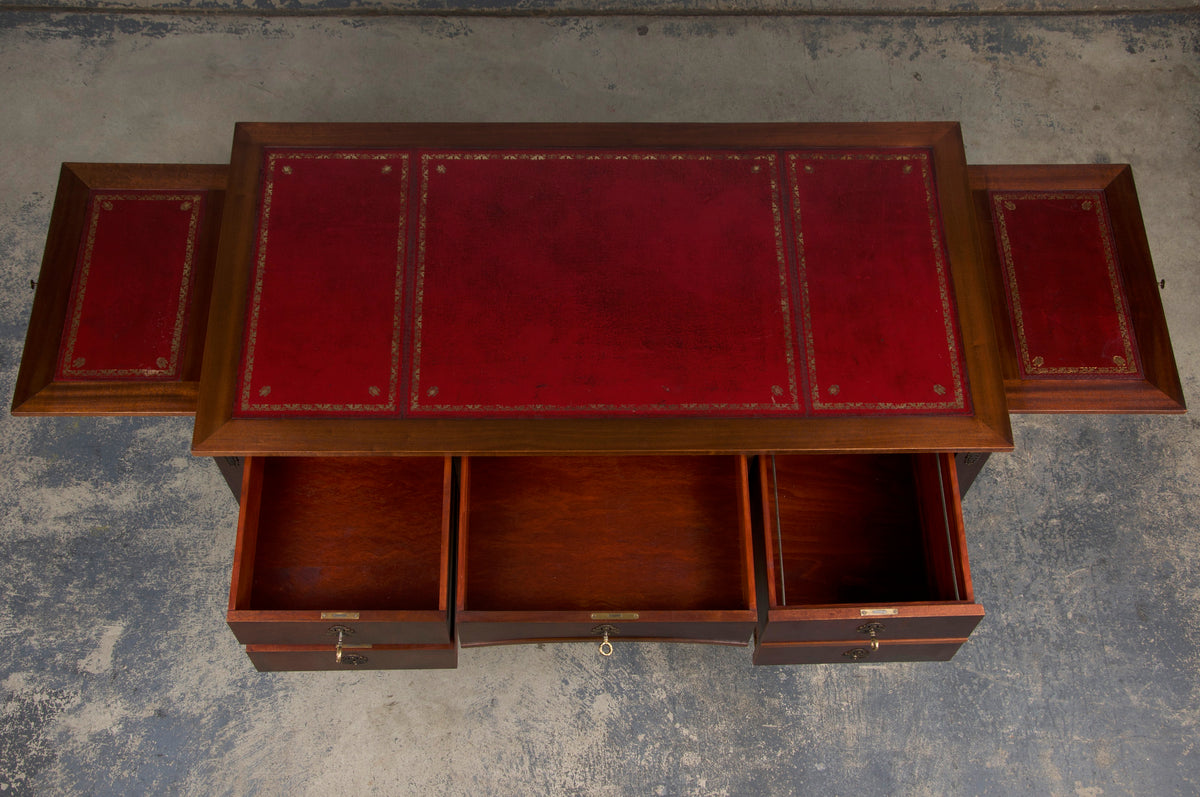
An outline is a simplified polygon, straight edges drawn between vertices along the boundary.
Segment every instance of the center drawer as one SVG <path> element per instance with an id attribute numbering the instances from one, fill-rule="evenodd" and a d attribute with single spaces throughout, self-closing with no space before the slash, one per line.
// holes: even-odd
<path id="1" fill-rule="evenodd" d="M 955 469 L 951 454 L 897 454 L 893 455 L 768 456 L 759 458 L 762 516 L 763 599 L 767 607 L 757 632 L 756 664 L 803 663 L 822 661 L 949 659 L 981 619 L 984 609 L 974 602 Z"/>
<path id="2" fill-rule="evenodd" d="M 450 610 L 452 459 L 448 457 L 414 458 L 356 458 L 250 457 L 246 461 L 229 609 L 226 620 L 239 641 L 248 645 L 336 645 L 340 632 L 344 645 L 352 647 L 375 644 L 448 645 L 453 642 Z"/>
<path id="3" fill-rule="evenodd" d="M 601 639 L 606 631 L 615 645 L 626 639 L 662 639 L 747 644 L 756 619 L 746 458 L 733 456 L 649 457 L 472 457 L 461 462 L 457 631 L 463 646 L 544 640 Z"/>

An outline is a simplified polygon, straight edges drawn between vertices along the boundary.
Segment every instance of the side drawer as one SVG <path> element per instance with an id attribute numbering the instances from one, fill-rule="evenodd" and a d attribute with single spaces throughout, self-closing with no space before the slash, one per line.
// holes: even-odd
<path id="1" fill-rule="evenodd" d="M 240 642 L 252 645 L 308 644 L 334 646 L 340 633 L 345 644 L 451 644 L 451 511 L 453 463 L 451 458 L 251 458 L 247 458 L 227 622 Z"/>
<path id="2" fill-rule="evenodd" d="M 335 647 L 330 645 L 251 645 L 246 647 L 246 653 L 258 671 L 313 671 L 336 670 L 413 669 L 454 669 L 457 665 L 457 647 L 452 644 L 435 645 L 379 645 L 361 646 L 344 649 L 341 663 L 337 661 Z"/>
<path id="3" fill-rule="evenodd" d="M 875 651 L 855 640 L 836 642 L 761 643 L 755 648 L 753 660 L 755 665 L 778 665 L 832 663 L 876 663 L 910 661 L 949 661 L 966 640 L 962 639 L 922 639 L 918 640 L 895 640 L 881 643 Z"/>
<path id="4" fill-rule="evenodd" d="M 762 547 L 765 582 L 760 588 L 766 607 L 756 634 L 758 644 L 816 642 L 869 644 L 871 640 L 965 639 L 983 617 L 983 608 L 974 602 L 953 456 L 947 454 L 890 455 L 770 456 L 760 458 L 759 481 L 762 487 Z"/>
<path id="5" fill-rule="evenodd" d="M 992 294 L 992 310 L 1008 407 L 1011 413 L 1183 413 L 1185 401 L 1166 322 L 1131 168 L 1122 164 L 1078 164 L 1070 165 L 1000 165 L 967 167 L 981 249 L 980 264 Z"/>
<path id="6" fill-rule="evenodd" d="M 746 458 L 733 456 L 642 457 L 478 457 L 463 460 L 459 514 L 457 628 L 463 646 L 557 639 L 601 639 L 607 625 L 611 641 L 650 639 L 748 644 L 757 617 L 755 597 Z"/>
<path id="7" fill-rule="evenodd" d="M 218 165 L 67 163 L 62 168 L 12 405 L 14 415 L 193 415 L 195 411 L 228 167 Z"/>

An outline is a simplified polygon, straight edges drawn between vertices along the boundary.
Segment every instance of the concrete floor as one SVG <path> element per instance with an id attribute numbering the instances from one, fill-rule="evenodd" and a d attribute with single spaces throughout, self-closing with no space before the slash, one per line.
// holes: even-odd
<path id="1" fill-rule="evenodd" d="M 601 660 L 592 644 L 466 650 L 456 671 L 264 675 L 254 672 L 223 622 L 237 511 L 213 464 L 190 457 L 187 419 L 0 419 L 0 794 L 523 794 L 1192 795 L 1200 792 L 1200 633 L 1200 421 L 1193 417 L 1022 417 L 1014 418 L 1016 452 L 992 458 L 964 506 L 976 593 L 989 615 L 952 663 L 752 668 L 748 650 L 682 645 L 618 646 L 617 656 Z M 1200 7 L 1186 1 L 1124 4 L 1138 12 L 1027 13 L 1019 1 L 981 4 L 996 13 L 956 13 L 950 3 L 878 3 L 829 1 L 810 12 L 787 0 L 679 3 L 463 2 L 441 16 L 412 14 L 423 2 L 369 3 L 213 4 L 210 13 L 171 12 L 154 0 L 129 3 L 124 14 L 19 2 L 0 5 L 0 390 L 11 397 L 60 161 L 226 162 L 234 121 L 751 121 L 960 120 L 970 163 L 1131 162 L 1187 397 L 1200 399 Z M 486 7 L 517 15 L 480 16 Z"/>

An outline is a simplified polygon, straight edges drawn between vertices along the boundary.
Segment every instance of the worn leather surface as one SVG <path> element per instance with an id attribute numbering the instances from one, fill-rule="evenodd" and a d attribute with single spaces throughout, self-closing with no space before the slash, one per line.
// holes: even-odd
<path id="1" fill-rule="evenodd" d="M 970 413 L 967 382 L 929 155 L 926 150 L 568 150 L 364 151 L 270 149 L 264 158 L 261 208 L 242 362 L 237 415 L 488 417 L 652 415 L 767 416 Z"/>
<path id="2" fill-rule="evenodd" d="M 990 194 L 997 246 L 1005 282 L 1006 298 L 1022 378 L 1106 376 L 1140 378 L 1143 373 L 1103 191 L 995 191 Z"/>
<path id="3" fill-rule="evenodd" d="M 206 194 L 198 191 L 120 191 L 93 191 L 88 201 L 87 217 L 77 261 L 56 378 L 60 380 L 179 379 L 194 274 L 197 239 Z"/>

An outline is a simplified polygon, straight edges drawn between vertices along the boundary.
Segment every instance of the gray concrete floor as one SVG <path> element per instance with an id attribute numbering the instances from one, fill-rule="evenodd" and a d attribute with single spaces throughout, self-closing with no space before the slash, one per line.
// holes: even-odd
<path id="1" fill-rule="evenodd" d="M 266 675 L 254 672 L 223 623 L 237 510 L 211 462 L 190 458 L 187 419 L 0 419 L 0 680 L 0 794 L 523 794 L 1193 795 L 1200 791 L 1200 634 L 1200 421 L 1192 417 L 1025 417 L 1015 418 L 1016 452 L 993 458 L 964 506 L 976 592 L 989 615 L 952 663 L 751 668 L 748 650 L 684 645 L 618 646 L 618 655 L 602 660 L 590 644 L 466 650 L 457 671 Z M 1070 4 L 986 3 L 992 14 L 954 13 L 955 5 L 906 3 L 826 2 L 811 13 L 787 0 L 734 3 L 464 3 L 442 15 L 411 15 L 422 3 L 350 3 L 216 4 L 204 15 L 147 1 L 118 14 L 16 2 L 0 6 L 0 391 L 12 393 L 60 161 L 226 162 L 234 121 L 757 121 L 960 120 L 970 163 L 1129 161 L 1133 167 L 1186 395 L 1200 400 L 1200 8 L 1189 2 L 1125 4 L 1137 13 L 1071 12 Z M 546 17 L 476 15 L 486 8 L 553 12 Z M 706 17 L 722 7 L 754 13 Z"/>

